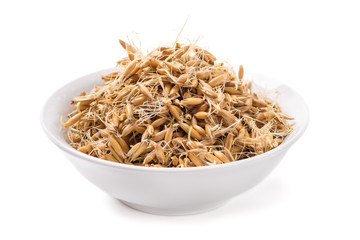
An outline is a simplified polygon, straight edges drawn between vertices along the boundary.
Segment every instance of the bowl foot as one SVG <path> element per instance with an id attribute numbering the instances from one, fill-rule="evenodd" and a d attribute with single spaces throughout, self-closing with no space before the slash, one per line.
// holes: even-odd
<path id="1" fill-rule="evenodd" d="M 142 211 L 143 212 L 157 215 L 176 216 L 186 215 L 197 214 L 213 210 L 225 204 L 228 200 L 212 203 L 198 205 L 182 207 L 174 208 L 160 208 L 141 205 L 119 200 L 127 206 L 136 210 Z"/>

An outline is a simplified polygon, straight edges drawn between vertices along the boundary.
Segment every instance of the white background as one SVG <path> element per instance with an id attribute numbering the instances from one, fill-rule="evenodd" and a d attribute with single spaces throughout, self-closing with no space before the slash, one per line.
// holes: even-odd
<path id="1" fill-rule="evenodd" d="M 112 1 L 0 1 L 0 42 L 1 153 L 0 178 L 0 239 L 232 239 L 359 239 L 360 213 L 360 137 L 359 124 L 360 62 L 359 7 L 356 1 L 178 1 Z M 138 36 L 144 49 L 156 47 L 161 43 L 172 42 L 189 15 L 182 37 L 183 41 L 194 40 L 200 36 L 200 45 L 206 47 L 221 59 L 228 61 L 237 68 L 239 64 L 283 82 L 295 88 L 306 100 L 310 108 L 311 120 L 307 131 L 288 153 L 279 166 L 264 182 L 248 192 L 235 198 L 222 208 L 199 215 L 176 217 L 154 216 L 130 209 L 108 196 L 85 180 L 71 165 L 57 148 L 45 137 L 39 123 L 40 109 L 52 92 L 66 83 L 85 74 L 116 65 L 116 61 L 125 55 L 117 40 L 128 35 Z"/>

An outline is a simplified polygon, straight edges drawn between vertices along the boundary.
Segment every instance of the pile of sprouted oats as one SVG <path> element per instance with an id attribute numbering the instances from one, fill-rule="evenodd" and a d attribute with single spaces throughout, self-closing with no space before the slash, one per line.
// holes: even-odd
<path id="1" fill-rule="evenodd" d="M 194 44 L 183 45 L 176 42 L 173 46 L 161 46 L 144 55 L 141 51 L 132 45 L 121 40 L 120 43 L 129 55 L 117 62 L 117 71 L 102 76 L 103 82 L 102 86 L 95 86 L 88 94 L 84 92 L 73 99 L 74 109 L 69 115 L 69 119 L 62 124 L 68 129 L 68 137 L 72 147 L 89 155 L 113 162 L 152 167 L 175 167 L 179 168 L 212 165 L 232 162 L 258 155 L 277 147 L 292 130 L 286 120 L 293 119 L 280 111 L 279 105 L 266 97 L 261 98 L 250 90 L 251 83 L 243 80 L 244 69 L 241 65 L 237 75 L 232 67 L 218 61 L 214 55 Z"/>

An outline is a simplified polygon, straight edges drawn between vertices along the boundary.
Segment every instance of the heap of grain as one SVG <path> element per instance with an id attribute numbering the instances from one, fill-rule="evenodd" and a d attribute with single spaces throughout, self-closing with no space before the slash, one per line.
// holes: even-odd
<path id="1" fill-rule="evenodd" d="M 63 125 L 68 128 L 68 136 L 72 147 L 89 155 L 114 162 L 155 167 L 189 167 L 228 163 L 257 155 L 277 147 L 292 130 L 286 120 L 291 118 L 283 113 L 278 105 L 266 97 L 261 98 L 250 91 L 250 82 L 243 81 L 243 69 L 241 65 L 237 76 L 233 68 L 221 62 L 217 62 L 214 55 L 194 44 L 184 45 L 177 43 L 170 47 L 162 46 L 144 55 L 135 47 L 121 40 L 119 41 L 129 55 L 117 62 L 118 71 L 102 76 L 104 81 L 102 86 L 95 86 L 87 95 L 84 91 L 80 96 L 73 99 L 74 111 L 69 114 L 69 118 Z"/>

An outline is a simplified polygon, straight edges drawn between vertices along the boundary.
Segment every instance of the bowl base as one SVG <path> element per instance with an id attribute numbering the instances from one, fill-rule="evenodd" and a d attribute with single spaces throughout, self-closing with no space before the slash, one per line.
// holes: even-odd
<path id="1" fill-rule="evenodd" d="M 157 215 L 174 216 L 188 215 L 197 214 L 213 210 L 220 207 L 225 204 L 228 200 L 212 203 L 197 205 L 184 207 L 174 208 L 159 208 L 141 205 L 128 202 L 121 200 L 120 200 L 122 203 L 129 207 L 143 212 Z"/>

